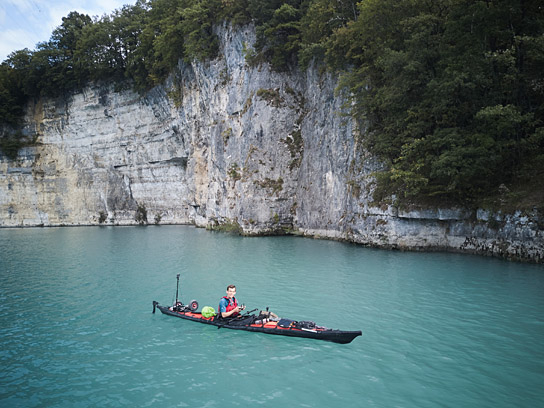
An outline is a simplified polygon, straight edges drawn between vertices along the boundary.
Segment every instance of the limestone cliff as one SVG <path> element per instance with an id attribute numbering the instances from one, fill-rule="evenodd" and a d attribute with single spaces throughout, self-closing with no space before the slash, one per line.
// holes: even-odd
<path id="1" fill-rule="evenodd" d="M 422 211 L 401 211 L 390 205 L 372 206 L 372 173 L 380 167 L 359 145 L 365 131 L 357 128 L 343 107 L 345 101 L 334 95 L 338 79 L 313 68 L 303 72 L 275 73 L 266 66 L 250 67 L 245 63 L 244 50 L 254 42 L 254 31 L 249 27 L 242 31 L 223 26 L 218 34 L 222 40 L 220 58 L 206 63 L 181 64 L 168 82 L 142 97 L 129 90 L 118 91 L 112 86 L 93 85 L 65 100 L 44 99 L 28 107 L 24 132 L 38 135 L 37 146 L 22 149 L 16 161 L 0 155 L 0 227 L 51 225 L 135 224 L 137 219 L 151 223 L 192 223 L 198 226 L 237 224 L 248 234 L 296 231 L 305 235 L 341 239 L 368 245 L 391 248 L 448 250 L 473 252 L 538 262 L 544 262 L 544 236 L 542 216 L 537 213 L 495 216 L 483 211 L 472 213 L 457 209 L 433 209 Z"/>

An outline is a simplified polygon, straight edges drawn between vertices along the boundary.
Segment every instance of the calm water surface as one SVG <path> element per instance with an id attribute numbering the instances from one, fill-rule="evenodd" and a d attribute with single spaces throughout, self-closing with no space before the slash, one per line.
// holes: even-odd
<path id="1" fill-rule="evenodd" d="M 94 407 L 98 406 L 185 407 L 255 406 L 288 407 L 544 407 L 544 267 L 471 256 L 391 252 L 335 242 L 288 237 L 244 238 L 181 226 L 18 229 L 0 230 L 0 407 Z M 167 305 L 174 299 L 177 272 L 181 274 L 181 297 L 186 303 L 192 299 L 215 308 L 229 283 L 237 284 L 237 298 L 251 309 L 269 307 L 279 315 L 298 320 L 313 320 L 328 327 L 364 331 L 349 345 L 226 330 L 151 313 L 153 299 Z"/>

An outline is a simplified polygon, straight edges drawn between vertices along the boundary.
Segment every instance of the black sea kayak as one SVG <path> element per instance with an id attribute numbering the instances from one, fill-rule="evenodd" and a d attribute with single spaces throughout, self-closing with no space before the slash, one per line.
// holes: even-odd
<path id="1" fill-rule="evenodd" d="M 362 335 L 362 331 L 347 331 L 332 329 L 317 325 L 313 322 L 309 321 L 296 321 L 288 319 L 280 319 L 272 313 L 262 311 L 257 315 L 252 314 L 256 309 L 234 317 L 222 318 L 218 315 L 208 315 L 206 310 L 204 316 L 201 312 L 197 312 L 198 308 L 198 301 L 192 300 L 188 305 L 184 305 L 178 298 L 179 288 L 179 279 L 180 275 L 178 273 L 177 278 L 176 299 L 172 307 L 160 306 L 158 301 L 153 301 L 153 313 L 155 313 L 157 307 L 164 314 L 202 323 L 224 328 L 279 335 L 308 338 L 328 341 L 345 344 L 349 343 L 358 336 Z"/>
<path id="2" fill-rule="evenodd" d="M 242 315 L 238 318 L 228 319 L 219 319 L 217 316 L 213 317 L 205 317 L 199 312 L 190 310 L 188 306 L 176 307 L 168 307 L 162 306 L 153 301 L 153 313 L 156 307 L 164 314 L 202 323 L 230 329 L 241 330 L 269 334 L 308 338 L 328 341 L 345 344 L 349 343 L 358 336 L 362 335 L 362 331 L 347 331 L 332 329 L 316 325 L 312 322 L 305 321 L 301 322 L 285 319 L 281 319 L 278 321 L 269 321 L 265 318 L 250 314 Z"/>

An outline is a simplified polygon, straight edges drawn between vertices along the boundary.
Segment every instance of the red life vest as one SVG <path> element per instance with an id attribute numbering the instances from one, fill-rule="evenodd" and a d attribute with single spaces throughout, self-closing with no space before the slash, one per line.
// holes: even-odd
<path id="1" fill-rule="evenodd" d="M 227 299 L 228 303 L 228 304 L 226 307 L 226 312 L 229 312 L 237 307 L 238 305 L 235 297 L 234 297 L 231 299 L 230 299 L 226 296 L 222 297 L 225 299 Z M 231 314 L 231 316 L 235 316 L 238 315 L 238 312 Z M 220 312 L 221 308 L 220 305 L 218 309 Z"/>

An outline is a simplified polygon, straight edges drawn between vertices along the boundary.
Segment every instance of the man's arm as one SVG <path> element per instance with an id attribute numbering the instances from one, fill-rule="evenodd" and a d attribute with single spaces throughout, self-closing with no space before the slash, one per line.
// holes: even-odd
<path id="1" fill-rule="evenodd" d="M 223 318 L 228 317 L 235 313 L 240 312 L 240 308 L 237 306 L 237 307 L 229 312 L 221 312 L 221 315 Z"/>
<path id="2" fill-rule="evenodd" d="M 219 305 L 220 309 L 221 317 L 225 318 L 231 316 L 231 315 L 241 311 L 240 307 L 237 306 L 236 308 L 228 312 L 226 312 L 226 308 L 228 304 L 228 301 L 224 298 L 222 298 Z"/>

